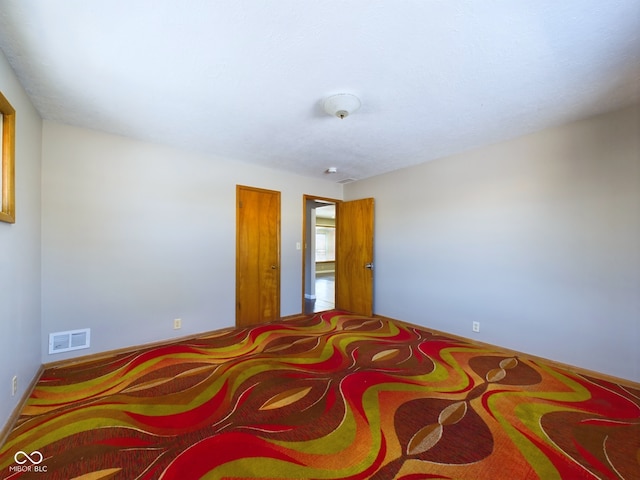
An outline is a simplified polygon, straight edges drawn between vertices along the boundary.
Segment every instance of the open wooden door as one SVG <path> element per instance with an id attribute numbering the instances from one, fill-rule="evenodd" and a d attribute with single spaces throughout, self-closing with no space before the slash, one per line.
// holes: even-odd
<path id="1" fill-rule="evenodd" d="M 335 288 L 336 308 L 363 315 L 369 316 L 373 315 L 373 241 L 374 201 L 373 197 L 359 200 L 337 203 L 336 252 L 336 283 Z"/>
<path id="2" fill-rule="evenodd" d="M 236 214 L 236 326 L 243 326 L 280 319 L 280 192 L 237 185 L 237 199 Z"/>

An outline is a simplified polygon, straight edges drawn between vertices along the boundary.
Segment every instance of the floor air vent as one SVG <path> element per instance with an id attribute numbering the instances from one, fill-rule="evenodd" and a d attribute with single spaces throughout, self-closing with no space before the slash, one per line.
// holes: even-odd
<path id="1" fill-rule="evenodd" d="M 49 354 L 59 353 L 82 349 L 89 348 L 90 344 L 90 329 L 83 329 L 61 332 L 53 333 L 49 334 Z"/>

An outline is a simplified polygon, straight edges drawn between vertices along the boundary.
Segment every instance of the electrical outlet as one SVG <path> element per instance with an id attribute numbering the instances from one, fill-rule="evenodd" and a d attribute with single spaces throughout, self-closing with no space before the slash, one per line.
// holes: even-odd
<path id="1" fill-rule="evenodd" d="M 17 393 L 18 387 L 18 378 L 16 374 L 12 379 L 12 383 L 11 387 L 12 395 L 13 397 Z"/>
<path id="2" fill-rule="evenodd" d="M 476 321 L 475 320 L 472 324 L 472 328 L 473 332 L 479 332 L 480 330 L 480 322 Z"/>
<path id="3" fill-rule="evenodd" d="M 181 329 L 181 326 L 182 320 L 179 318 L 175 319 L 174 318 L 173 328 L 176 329 Z"/>

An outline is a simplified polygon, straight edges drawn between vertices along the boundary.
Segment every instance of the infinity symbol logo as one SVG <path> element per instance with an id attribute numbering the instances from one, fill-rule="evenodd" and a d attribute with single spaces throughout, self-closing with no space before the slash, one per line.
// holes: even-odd
<path id="1" fill-rule="evenodd" d="M 43 456 L 38 450 L 31 452 L 31 456 L 23 451 L 18 451 L 14 456 L 15 462 L 21 465 L 29 461 L 33 464 L 36 465 L 40 464 L 43 460 Z M 25 459 L 19 460 L 19 459 L 22 455 Z M 36 459 L 37 456 L 40 459 Z"/>

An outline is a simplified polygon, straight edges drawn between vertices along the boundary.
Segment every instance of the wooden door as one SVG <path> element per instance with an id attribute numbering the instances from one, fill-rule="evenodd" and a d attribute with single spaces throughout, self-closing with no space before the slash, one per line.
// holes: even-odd
<path id="1" fill-rule="evenodd" d="M 280 319 L 280 192 L 237 185 L 237 195 L 236 245 L 236 326 L 243 326 Z"/>
<path id="2" fill-rule="evenodd" d="M 371 316 L 373 312 L 373 241 L 374 201 L 373 197 L 359 200 L 337 203 L 336 252 L 336 282 L 335 286 L 336 308 L 363 315 Z"/>

